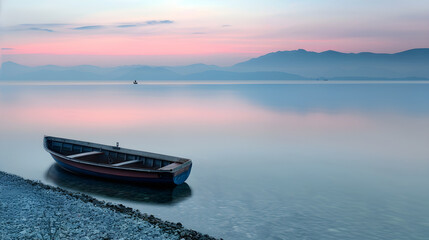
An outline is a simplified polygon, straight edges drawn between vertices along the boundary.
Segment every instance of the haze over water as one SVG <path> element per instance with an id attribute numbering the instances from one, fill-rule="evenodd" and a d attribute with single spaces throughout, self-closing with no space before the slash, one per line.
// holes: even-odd
<path id="1" fill-rule="evenodd" d="M 390 83 L 338 82 L 334 83 L 312 82 L 301 84 L 294 82 L 273 82 L 269 84 L 246 82 L 235 84 L 169 84 L 161 81 L 138 85 L 95 83 L 90 85 L 81 83 L 59 84 L 0 84 L 0 170 L 92 195 L 105 200 L 122 203 L 169 221 L 182 222 L 187 227 L 224 239 L 426 239 L 429 234 L 429 174 L 429 83 L 423 81 L 419 83 Z M 114 145 L 118 141 L 123 147 L 192 158 L 194 165 L 186 185 L 173 189 L 156 189 L 112 183 L 78 177 L 58 169 L 42 146 L 43 135 L 50 135 Z"/>

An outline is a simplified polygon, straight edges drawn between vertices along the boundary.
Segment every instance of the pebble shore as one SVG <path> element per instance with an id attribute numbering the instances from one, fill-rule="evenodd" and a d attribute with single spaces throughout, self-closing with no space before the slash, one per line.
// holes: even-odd
<path id="1" fill-rule="evenodd" d="M 20 177 L 6 173 L 0 171 L 0 239 L 6 240 L 11 239 L 116 239 L 143 239 L 147 240 L 176 239 L 194 239 L 211 240 L 215 238 L 183 227 L 181 223 L 168 222 L 147 214 L 120 204 L 118 205 L 96 199 L 84 194 L 74 193 L 60 188 L 47 185 L 37 181 L 27 180 Z"/>

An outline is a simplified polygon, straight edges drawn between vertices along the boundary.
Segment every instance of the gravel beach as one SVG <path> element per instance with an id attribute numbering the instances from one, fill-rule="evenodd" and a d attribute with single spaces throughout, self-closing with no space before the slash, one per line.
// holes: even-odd
<path id="1" fill-rule="evenodd" d="M 0 171 L 0 239 L 122 239 L 157 239 L 216 239 L 192 230 L 183 228 L 182 224 L 163 221 L 155 217 L 121 205 L 117 205 L 98 200 L 87 195 L 74 193 L 34 181 L 24 179 L 20 177 L 6 173 Z"/>

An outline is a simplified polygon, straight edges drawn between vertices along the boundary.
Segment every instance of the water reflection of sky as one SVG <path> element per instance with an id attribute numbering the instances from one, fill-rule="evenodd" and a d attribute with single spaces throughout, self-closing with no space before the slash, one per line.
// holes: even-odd
<path id="1" fill-rule="evenodd" d="M 55 178 L 44 178 L 53 161 L 42 149 L 41 141 L 44 134 L 54 135 L 109 144 L 118 141 L 125 147 L 188 157 L 194 160 L 193 171 L 188 181 L 193 195 L 184 197 L 173 206 L 168 204 L 159 205 L 114 198 L 111 194 L 100 194 L 96 182 L 89 183 L 99 197 L 128 204 L 172 221 L 181 221 L 187 226 L 218 236 L 233 239 L 287 238 L 297 239 L 301 236 L 320 236 L 314 239 L 375 239 L 375 235 L 387 239 L 414 236 L 415 240 L 427 233 L 424 229 L 427 223 L 429 195 L 424 190 L 428 183 L 429 157 L 429 84 L 305 84 L 159 85 L 0 85 L 0 169 L 53 184 L 64 185 L 63 175 L 54 174 Z M 74 185 L 63 186 L 73 190 Z"/>

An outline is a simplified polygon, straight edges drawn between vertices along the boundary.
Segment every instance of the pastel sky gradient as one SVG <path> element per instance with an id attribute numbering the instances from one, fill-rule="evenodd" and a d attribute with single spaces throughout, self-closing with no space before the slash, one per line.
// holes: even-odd
<path id="1" fill-rule="evenodd" d="M 410 1 L 406 0 L 271 0 L 267 1 L 251 0 L 219 0 L 215 1 L 201 0 L 159 0 L 155 1 L 137 0 L 75 0 L 71 1 L 53 0 L 2 0 L 1 5 L 1 43 L 2 61 L 12 61 L 29 65 L 39 65 L 46 64 L 67 65 L 90 64 L 104 66 L 135 64 L 160 65 L 183 65 L 195 63 L 215 64 L 226 66 L 271 52 L 282 50 L 292 50 L 301 48 L 314 51 L 336 50 L 346 52 L 358 52 L 365 51 L 393 53 L 413 48 L 429 47 L 429 0 Z"/>

